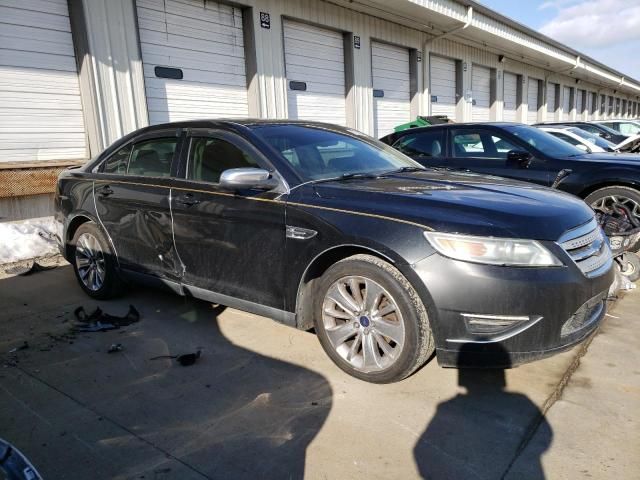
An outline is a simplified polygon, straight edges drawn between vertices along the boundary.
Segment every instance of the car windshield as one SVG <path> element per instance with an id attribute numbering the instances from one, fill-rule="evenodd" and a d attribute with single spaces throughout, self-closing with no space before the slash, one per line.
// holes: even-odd
<path id="1" fill-rule="evenodd" d="M 425 169 L 420 164 L 394 149 L 355 130 L 344 133 L 328 128 L 302 125 L 283 124 L 281 125 L 256 125 L 252 127 L 254 133 L 276 149 L 294 169 L 303 182 L 359 175 L 376 175 L 406 168 Z"/>
<path id="2" fill-rule="evenodd" d="M 546 155 L 555 157 L 559 156 L 564 157 L 582 155 L 584 152 L 572 145 L 548 133 L 537 128 L 524 125 L 515 125 L 506 127 L 509 132 L 530 145 L 530 146 Z"/>
<path id="3" fill-rule="evenodd" d="M 603 131 L 611 135 L 620 135 L 620 132 L 617 131 L 603 124 L 595 124 L 599 130 Z"/>
<path id="4" fill-rule="evenodd" d="M 572 127 L 567 130 L 591 143 L 605 149 L 612 149 L 616 146 L 612 143 L 603 138 L 590 133 L 583 130 L 577 127 Z"/>

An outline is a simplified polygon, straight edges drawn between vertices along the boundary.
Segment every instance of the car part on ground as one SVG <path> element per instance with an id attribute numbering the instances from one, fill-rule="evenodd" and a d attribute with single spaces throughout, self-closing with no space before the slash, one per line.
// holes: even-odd
<path id="1" fill-rule="evenodd" d="M 340 368 L 361 379 L 379 383 L 399 381 L 418 369 L 435 352 L 440 365 L 513 366 L 560 352 L 584 340 L 604 317 L 606 292 L 613 281 L 612 256 L 591 209 L 579 199 L 545 188 L 502 178 L 427 169 L 396 150 L 354 130 L 315 122 L 251 120 L 225 121 L 202 120 L 151 126 L 127 135 L 82 168 L 61 173 L 55 202 L 62 233 L 61 252 L 72 261 L 83 291 L 101 299 L 115 294 L 123 279 L 165 287 L 174 292 L 270 317 L 306 331 L 314 327 L 325 351 Z M 524 169 L 533 161 L 527 151 L 509 153 L 510 162 Z M 461 139 L 473 152 L 478 150 L 478 140 L 472 136 Z M 447 123 L 413 131 L 453 127 Z"/>

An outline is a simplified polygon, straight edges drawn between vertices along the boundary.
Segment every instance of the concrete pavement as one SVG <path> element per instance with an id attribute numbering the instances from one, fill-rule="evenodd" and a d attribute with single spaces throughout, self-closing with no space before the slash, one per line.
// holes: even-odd
<path id="1" fill-rule="evenodd" d="M 5 352 L 27 340 L 31 348 L 18 352 L 18 366 L 0 369 L 0 435 L 26 453 L 47 479 L 220 478 L 346 479 L 433 478 L 532 478 L 639 478 L 640 467 L 633 453 L 640 451 L 637 419 L 640 413 L 637 364 L 639 294 L 625 297 L 586 352 L 573 351 L 507 371 L 459 371 L 439 368 L 434 360 L 410 378 L 394 385 L 370 385 L 347 376 L 330 362 L 313 334 L 293 330 L 270 320 L 159 291 L 134 288 L 120 300 L 98 303 L 109 314 L 124 315 L 130 302 L 142 313 L 142 321 L 120 330 L 68 336 L 74 307 L 84 305 L 88 312 L 97 303 L 87 298 L 76 284 L 70 266 L 23 277 L 0 279 L 0 352 Z M 153 356 L 190 352 L 202 348 L 201 360 L 192 367 L 181 367 L 170 359 L 149 360 Z M 112 343 L 123 343 L 123 352 L 105 353 Z M 570 379 L 560 400 L 555 399 L 566 379 Z"/>

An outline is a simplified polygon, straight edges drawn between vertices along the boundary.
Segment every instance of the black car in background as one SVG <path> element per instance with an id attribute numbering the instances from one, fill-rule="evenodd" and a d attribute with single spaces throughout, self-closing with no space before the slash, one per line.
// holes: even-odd
<path id="1" fill-rule="evenodd" d="M 599 123 L 575 121 L 577 122 L 565 121 L 567 122 L 546 122 L 533 125 L 536 126 L 574 126 L 593 134 L 595 134 L 617 145 L 625 141 L 630 136 L 621 133 L 605 125 Z"/>
<path id="2" fill-rule="evenodd" d="M 62 224 L 62 252 L 73 265 L 81 287 L 93 298 L 108 298 L 121 290 L 125 278 L 166 286 L 174 292 L 264 315 L 301 329 L 314 328 L 324 349 L 336 364 L 351 375 L 371 382 L 391 382 L 405 378 L 427 361 L 435 350 L 441 365 L 514 365 L 555 353 L 583 340 L 605 315 L 605 298 L 613 279 L 611 250 L 589 207 L 577 198 L 546 188 L 505 179 L 427 169 L 392 148 L 353 130 L 317 123 L 250 121 L 195 121 L 152 126 L 127 135 L 83 167 L 64 171 L 59 177 L 56 196 L 57 220 Z"/>
<path id="3" fill-rule="evenodd" d="M 626 154 L 604 153 L 587 153 L 535 127 L 514 123 L 470 123 L 466 124 L 450 124 L 412 129 L 388 135 L 381 140 L 409 156 L 424 166 L 469 171 L 511 178 L 557 188 L 580 197 L 597 210 L 609 212 L 613 204 L 623 204 L 636 219 L 640 222 L 640 156 Z"/>

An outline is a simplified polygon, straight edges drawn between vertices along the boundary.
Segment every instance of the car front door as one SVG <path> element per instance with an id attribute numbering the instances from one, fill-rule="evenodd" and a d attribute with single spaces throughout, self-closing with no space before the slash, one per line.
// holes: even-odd
<path id="1" fill-rule="evenodd" d="M 231 191 L 220 188 L 219 179 L 223 171 L 234 168 L 263 168 L 272 170 L 261 153 L 241 137 L 226 131 L 194 131 L 190 133 L 183 160 L 183 179 L 177 181 L 171 193 L 175 245 L 185 268 L 183 282 L 187 288 L 193 287 L 282 310 L 284 306 L 283 283 L 284 276 L 285 216 L 285 204 L 281 192 L 254 190 Z"/>
<path id="2" fill-rule="evenodd" d="M 456 169 L 466 169 L 475 172 L 511 178 L 543 185 L 549 185 L 553 180 L 546 161 L 538 158 L 526 147 L 519 142 L 498 131 L 486 129 L 467 127 L 461 128 L 451 128 L 449 132 L 447 165 Z M 530 153 L 529 159 L 515 160 L 509 157 L 509 152 Z"/>
<path id="3" fill-rule="evenodd" d="M 155 132 L 136 138 L 115 152 L 98 167 L 99 174 L 94 183 L 94 197 L 98 217 L 113 243 L 120 267 L 126 270 L 175 280 L 179 278 L 181 270 L 173 245 L 169 196 L 172 173 L 177 168 L 176 155 L 181 143 L 181 133 L 177 128 Z"/>

